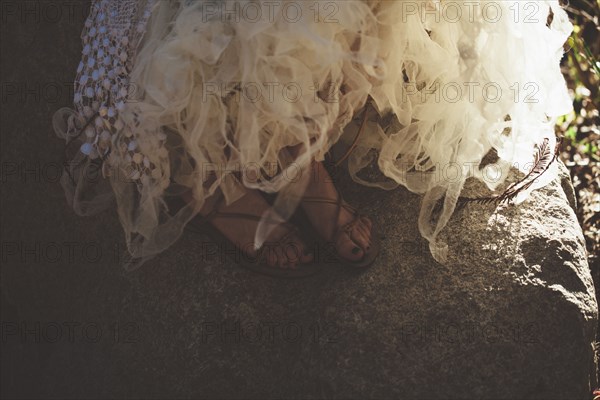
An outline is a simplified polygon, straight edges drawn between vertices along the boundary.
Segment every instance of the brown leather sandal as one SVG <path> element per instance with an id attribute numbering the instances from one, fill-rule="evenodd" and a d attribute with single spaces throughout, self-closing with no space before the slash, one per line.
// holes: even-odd
<path id="1" fill-rule="evenodd" d="M 322 270 L 323 267 L 314 262 L 299 265 L 295 268 L 289 268 L 271 267 L 266 264 L 266 257 L 268 253 L 278 246 L 285 248 L 287 245 L 291 245 L 291 238 L 295 235 L 300 236 L 301 232 L 297 227 L 289 223 L 280 223 L 289 230 L 283 236 L 273 241 L 266 242 L 258 251 L 257 255 L 252 257 L 248 255 L 241 249 L 233 243 L 222 233 L 209 222 L 216 218 L 227 218 L 235 222 L 235 220 L 244 219 L 260 222 L 261 216 L 240 213 L 224 212 L 217 211 L 224 198 L 222 193 L 219 189 L 214 208 L 210 213 L 205 216 L 199 215 L 189 222 L 186 228 L 193 232 L 205 234 L 214 242 L 219 245 L 219 249 L 223 255 L 244 268 L 259 274 L 284 279 L 292 279 L 303 278 L 315 275 Z"/>
<path id="2" fill-rule="evenodd" d="M 338 226 L 334 232 L 331 240 L 327 240 L 317 233 L 316 229 L 311 225 L 305 211 L 300 211 L 305 214 L 302 218 L 298 218 L 299 221 L 304 221 L 301 226 L 308 231 L 311 236 L 319 238 L 319 248 L 326 249 L 336 258 L 339 263 L 359 270 L 363 270 L 372 265 L 379 254 L 380 250 L 380 239 L 373 225 L 371 229 L 371 237 L 369 249 L 363 249 L 365 254 L 361 260 L 356 261 L 347 260 L 338 253 L 335 246 L 339 239 L 340 235 L 347 234 L 354 243 L 352 234 L 356 224 L 366 217 L 355 208 L 347 204 L 343 199 L 339 193 L 336 201 L 330 198 L 314 197 L 304 197 L 301 202 L 329 204 L 336 206 L 336 217 L 335 221 L 339 221 L 339 215 L 343 207 L 354 215 L 354 219 L 350 222 L 342 226 Z"/>

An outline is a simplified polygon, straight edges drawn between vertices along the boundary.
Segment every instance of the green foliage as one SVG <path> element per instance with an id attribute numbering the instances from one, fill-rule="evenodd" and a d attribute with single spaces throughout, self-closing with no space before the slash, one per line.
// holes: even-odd
<path id="1" fill-rule="evenodd" d="M 590 257 L 590 265 L 595 265 L 600 251 L 600 178 L 600 108 L 600 0 L 572 0 L 565 7 L 574 26 L 574 31 L 566 46 L 566 55 L 563 60 L 562 69 L 573 99 L 574 112 L 559 119 L 556 134 L 563 137 L 563 144 L 561 158 L 570 170 L 578 200 L 578 216 L 583 228 Z M 600 271 L 593 271 L 597 281 Z"/>

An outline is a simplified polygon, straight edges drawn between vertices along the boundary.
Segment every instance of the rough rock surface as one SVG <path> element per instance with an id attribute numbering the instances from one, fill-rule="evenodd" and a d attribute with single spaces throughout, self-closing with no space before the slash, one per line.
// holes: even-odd
<path id="1" fill-rule="evenodd" d="M 120 267 L 123 236 L 114 211 L 86 219 L 76 217 L 66 204 L 52 169 L 60 160 L 62 146 L 49 129 L 52 111 L 69 102 L 66 94 L 58 100 L 12 95 L 3 103 L 1 156 L 4 170 L 2 184 L 2 393 L 4 397 L 106 398 L 110 397 L 297 398 L 503 398 L 586 399 L 595 383 L 592 346 L 597 322 L 597 303 L 585 255 L 583 237 L 572 208 L 572 186 L 564 176 L 519 206 L 473 206 L 456 213 L 442 236 L 450 245 L 449 263 L 444 267 L 433 260 L 416 227 L 420 198 L 401 189 L 389 193 L 348 185 L 343 176 L 339 183 L 349 201 L 362 207 L 380 227 L 384 246 L 377 264 L 365 274 L 353 274 L 339 266 L 327 265 L 320 275 L 300 281 L 279 281 L 255 275 L 207 253 L 210 246 L 203 237 L 188 232 L 174 247 L 135 272 L 127 273 Z M 75 19 L 36 22 L 11 18 L 2 27 L 2 75 L 5 82 L 44 84 L 71 81 L 80 49 L 77 38 L 83 22 L 78 10 Z M 39 176 L 7 173 L 14 165 L 40 172 Z M 480 189 L 472 186 L 468 193 L 475 196 Z"/>

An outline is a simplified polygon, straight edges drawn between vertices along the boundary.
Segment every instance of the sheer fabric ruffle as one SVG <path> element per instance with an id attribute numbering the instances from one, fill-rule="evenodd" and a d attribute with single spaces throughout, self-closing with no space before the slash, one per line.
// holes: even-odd
<path id="1" fill-rule="evenodd" d="M 306 170 L 312 157 L 322 161 L 332 146 L 361 132 L 346 165 L 354 180 L 361 184 L 389 189 L 402 185 L 424 197 L 418 225 L 436 260 L 445 261 L 447 247 L 437 239 L 453 212 L 466 179 L 481 179 L 493 190 L 504 181 L 511 165 L 525 171 L 530 168 L 535 145 L 546 139 L 554 142 L 554 118 L 570 111 L 571 103 L 559 65 L 565 42 L 573 28 L 556 0 L 523 3 L 518 1 L 426 2 L 371 0 L 262 2 L 237 0 L 209 1 L 124 1 L 96 0 L 82 37 L 86 46 L 76 82 L 75 109 L 61 109 L 55 116 L 55 131 L 76 145 L 63 183 L 75 210 L 84 215 L 102 210 L 115 197 L 134 267 L 171 245 L 207 199 L 220 187 L 229 203 L 241 197 L 244 186 L 278 194 L 274 207 L 264 218 L 286 220 L 294 211 L 308 181 Z M 388 178 L 384 181 L 368 181 L 360 171 L 374 164 Z M 191 190 L 196 201 L 175 209 L 168 201 Z M 259 224 L 254 244 L 259 247 L 269 233 L 268 224 Z M 491 151 L 497 152 L 498 160 L 481 169 L 481 160 Z M 95 165 L 108 179 L 90 179 L 89 171 Z M 557 171 L 550 169 L 531 191 L 554 177 Z M 114 21 L 136 21 L 131 27 L 114 29 Z M 301 144 L 303 150 L 294 158 L 287 148 Z M 109 57 L 104 70 L 89 59 L 104 60 Z M 365 123 L 358 117 L 366 109 L 371 111 Z"/>

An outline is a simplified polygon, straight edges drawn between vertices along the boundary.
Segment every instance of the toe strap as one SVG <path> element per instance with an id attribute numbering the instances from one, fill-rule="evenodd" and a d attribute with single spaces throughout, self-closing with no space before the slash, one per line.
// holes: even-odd
<path id="1" fill-rule="evenodd" d="M 279 246 L 280 247 L 284 248 L 286 244 L 290 243 L 293 236 L 298 234 L 299 230 L 296 226 L 288 223 L 282 224 L 286 227 L 287 231 L 285 234 L 278 238 L 270 241 L 266 241 L 257 252 L 258 261 L 265 262 L 269 250 Z"/>
<path id="2" fill-rule="evenodd" d="M 333 237 L 334 243 L 338 242 L 341 235 L 346 233 L 352 241 L 355 242 L 354 238 L 353 238 L 352 234 L 357 224 L 362 221 L 363 215 L 357 212 L 355 215 L 353 220 L 337 229 Z"/>

